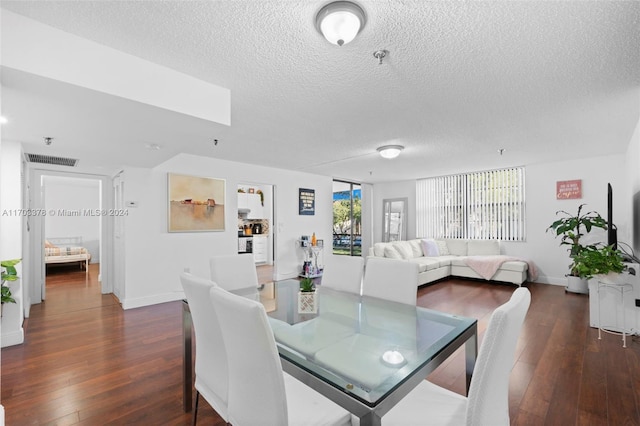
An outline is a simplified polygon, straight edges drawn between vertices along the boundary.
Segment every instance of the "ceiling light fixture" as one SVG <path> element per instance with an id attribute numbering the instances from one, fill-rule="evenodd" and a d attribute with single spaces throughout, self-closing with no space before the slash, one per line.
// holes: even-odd
<path id="1" fill-rule="evenodd" d="M 399 145 L 388 145 L 377 148 L 377 150 L 383 158 L 389 159 L 396 158 L 404 148 L 403 146 Z"/>
<path id="2" fill-rule="evenodd" d="M 326 5 L 316 14 L 316 29 L 331 43 L 340 46 L 347 44 L 352 41 L 365 25 L 366 20 L 364 10 L 356 4 L 349 1 L 336 1 Z"/>

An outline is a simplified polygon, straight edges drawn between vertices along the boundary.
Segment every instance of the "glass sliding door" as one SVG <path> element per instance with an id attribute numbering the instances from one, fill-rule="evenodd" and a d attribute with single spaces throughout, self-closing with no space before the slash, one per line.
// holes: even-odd
<path id="1" fill-rule="evenodd" d="M 333 185 L 333 254 L 343 255 L 360 256 L 362 251 L 361 236 L 362 191 L 360 185 L 356 183 L 334 180 Z"/>

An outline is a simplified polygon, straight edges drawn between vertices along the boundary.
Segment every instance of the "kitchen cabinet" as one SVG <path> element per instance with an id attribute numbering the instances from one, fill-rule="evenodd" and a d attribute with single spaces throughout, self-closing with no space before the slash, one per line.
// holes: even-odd
<path id="1" fill-rule="evenodd" d="M 238 210 L 244 210 L 249 209 L 250 211 L 246 214 L 246 219 L 265 219 L 264 208 L 262 205 L 261 199 L 259 194 L 238 193 Z"/>
<path id="2" fill-rule="evenodd" d="M 268 238 L 267 236 L 253 235 L 253 247 L 254 263 L 266 263 L 268 260 L 268 243 L 267 245 Z"/>

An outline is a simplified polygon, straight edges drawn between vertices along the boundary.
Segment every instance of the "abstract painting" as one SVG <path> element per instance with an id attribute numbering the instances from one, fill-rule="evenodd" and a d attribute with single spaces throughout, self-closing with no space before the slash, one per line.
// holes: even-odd
<path id="1" fill-rule="evenodd" d="M 191 176 L 168 173 L 168 232 L 193 232 L 224 231 L 225 225 L 224 203 L 225 199 L 225 180 L 213 178 Z"/>

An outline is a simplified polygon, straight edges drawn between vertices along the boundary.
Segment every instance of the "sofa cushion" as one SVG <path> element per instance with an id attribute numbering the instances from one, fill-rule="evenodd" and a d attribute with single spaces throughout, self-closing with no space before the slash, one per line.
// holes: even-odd
<path id="1" fill-rule="evenodd" d="M 468 266 L 466 262 L 466 261 L 465 257 L 461 256 L 451 256 L 450 260 L 450 264 L 453 266 Z"/>
<path id="2" fill-rule="evenodd" d="M 440 263 L 441 266 L 443 267 L 452 265 L 452 261 L 459 258 L 458 256 L 450 255 L 446 255 L 444 256 L 439 256 L 438 259 Z"/>
<path id="3" fill-rule="evenodd" d="M 467 256 L 467 240 L 448 239 L 445 240 L 450 254 L 458 256 Z"/>
<path id="4" fill-rule="evenodd" d="M 407 241 L 398 241 L 392 243 L 394 248 L 399 252 L 403 260 L 404 259 L 410 259 L 414 258 L 413 250 L 410 243 Z"/>
<path id="5" fill-rule="evenodd" d="M 505 262 L 501 265 L 500 270 L 506 270 L 510 271 L 523 272 L 527 270 L 528 270 L 528 265 L 526 262 L 522 261 L 509 261 Z"/>
<path id="6" fill-rule="evenodd" d="M 436 269 L 442 266 L 439 258 L 420 257 L 418 258 L 414 258 L 409 260 L 409 262 L 417 264 L 419 268 L 419 272 L 424 272 L 430 270 Z"/>
<path id="7" fill-rule="evenodd" d="M 424 256 L 429 257 L 435 257 L 439 256 L 439 253 L 438 246 L 435 241 L 436 240 L 430 239 L 423 239 L 422 241 L 421 239 L 422 250 L 424 254 Z"/>
<path id="8" fill-rule="evenodd" d="M 414 240 L 409 240 L 413 253 L 413 258 L 422 257 L 424 254 L 421 243 L 423 241 L 419 239 L 412 239 Z"/>
<path id="9" fill-rule="evenodd" d="M 394 259 L 403 259 L 402 255 L 400 254 L 394 245 L 390 244 L 386 244 L 384 247 L 384 257 Z"/>
<path id="10" fill-rule="evenodd" d="M 438 247 L 439 256 L 445 256 L 450 255 L 450 253 L 447 244 L 445 240 L 435 240 L 436 244 Z"/>
<path id="11" fill-rule="evenodd" d="M 495 240 L 469 240 L 467 246 L 467 256 L 490 255 L 500 255 L 500 246 L 499 241 Z"/>

